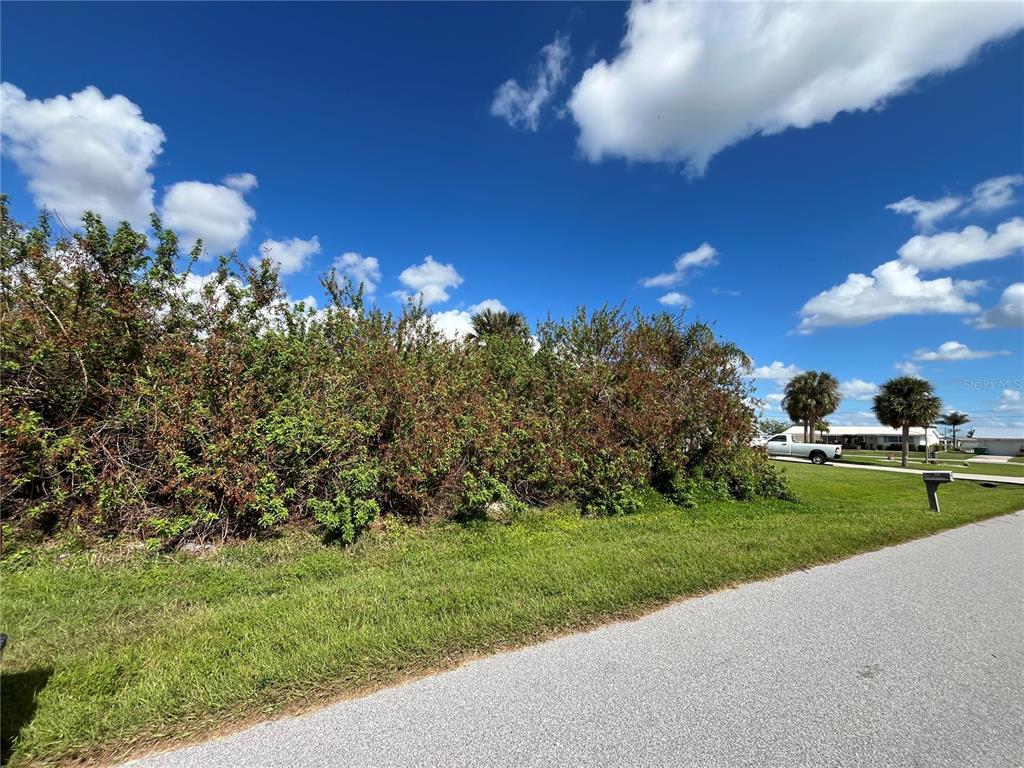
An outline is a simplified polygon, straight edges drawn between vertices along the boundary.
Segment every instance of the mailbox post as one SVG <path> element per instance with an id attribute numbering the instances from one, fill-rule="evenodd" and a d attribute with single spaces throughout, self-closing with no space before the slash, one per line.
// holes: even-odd
<path id="1" fill-rule="evenodd" d="M 937 494 L 938 488 L 941 484 L 953 482 L 954 478 L 952 472 L 923 472 L 923 480 L 926 486 L 931 510 L 936 512 L 940 511 Z"/>

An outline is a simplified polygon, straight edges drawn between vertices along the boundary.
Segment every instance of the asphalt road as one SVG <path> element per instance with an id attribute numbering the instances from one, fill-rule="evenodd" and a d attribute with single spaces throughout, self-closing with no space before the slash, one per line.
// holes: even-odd
<path id="1" fill-rule="evenodd" d="M 269 722 L 212 742 L 134 762 L 134 768 L 382 766 L 828 766 L 1021 766 L 1024 758 L 1024 516 L 1018 513 L 829 565 L 679 603 L 642 618 L 470 663 L 453 671 L 326 708 L 309 715 Z"/>

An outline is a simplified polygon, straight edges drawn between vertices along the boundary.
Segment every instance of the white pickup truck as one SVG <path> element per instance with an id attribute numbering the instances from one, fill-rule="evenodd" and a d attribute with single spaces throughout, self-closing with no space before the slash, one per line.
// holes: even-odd
<path id="1" fill-rule="evenodd" d="M 812 463 L 820 465 L 832 460 L 842 460 L 842 446 L 835 445 L 795 442 L 790 434 L 779 434 L 771 437 L 763 444 L 769 456 L 788 456 L 808 458 Z"/>

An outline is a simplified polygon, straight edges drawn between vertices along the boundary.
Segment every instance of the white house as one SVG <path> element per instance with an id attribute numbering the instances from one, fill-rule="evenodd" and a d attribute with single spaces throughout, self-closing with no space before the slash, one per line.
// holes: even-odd
<path id="1" fill-rule="evenodd" d="M 981 450 L 993 455 L 1008 456 L 1014 456 L 1024 454 L 1024 428 L 1020 427 L 1003 428 L 991 427 L 976 427 L 970 437 L 964 439 L 960 442 L 965 448 L 977 451 Z"/>
<path id="2" fill-rule="evenodd" d="M 816 432 L 814 441 L 841 445 L 847 448 L 856 448 L 868 450 L 901 450 L 902 430 L 884 426 L 831 426 L 827 433 Z M 911 450 L 923 451 L 929 446 L 942 444 L 943 439 L 933 427 L 925 428 L 911 427 L 909 431 L 909 445 Z M 787 428 L 786 433 L 792 435 L 798 440 L 803 439 L 803 426 L 798 425 Z"/>

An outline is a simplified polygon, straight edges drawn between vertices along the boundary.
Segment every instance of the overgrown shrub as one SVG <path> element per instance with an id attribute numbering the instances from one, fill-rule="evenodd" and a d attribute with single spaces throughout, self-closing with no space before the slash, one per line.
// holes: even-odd
<path id="1" fill-rule="evenodd" d="M 490 508 L 497 506 L 507 513 L 521 511 L 524 506 L 511 492 L 505 484 L 486 473 L 475 475 L 471 473 L 466 473 L 463 478 L 463 492 L 455 511 L 461 516 L 468 518 L 485 516 Z"/>
<path id="2" fill-rule="evenodd" d="M 322 525 L 330 536 L 334 536 L 347 543 L 354 541 L 359 532 L 366 528 L 378 515 L 380 508 L 375 498 L 379 475 L 376 469 L 362 466 L 342 470 L 338 475 L 338 486 L 333 498 L 321 500 L 314 498 L 307 499 L 307 506 L 312 512 L 315 520 Z"/>
<path id="3" fill-rule="evenodd" d="M 289 302 L 269 261 L 253 267 L 224 256 L 206 278 L 192 273 L 202 245 L 182 256 L 175 236 L 154 217 L 149 239 L 124 224 L 111 236 L 98 217 L 86 215 L 81 232 L 55 238 L 46 219 L 27 231 L 10 219 L 5 200 L 0 213 L 0 388 L 0 506 L 5 520 L 46 531 L 73 524 L 102 535 L 134 534 L 173 542 L 250 535 L 290 522 L 315 521 L 328 535 L 349 543 L 380 514 L 423 517 L 478 515 L 496 501 L 506 507 L 572 499 L 585 514 L 623 514 L 639 507 L 639 492 L 650 485 L 682 501 L 694 498 L 699 482 L 739 499 L 787 493 L 777 473 L 747 447 L 753 427 L 743 353 L 701 323 L 688 324 L 666 314 L 647 317 L 608 307 L 541 324 L 531 338 L 520 324 L 491 318 L 470 338 L 452 343 L 437 332 L 422 307 L 409 303 L 397 314 L 366 303 L 361 292 L 327 274 L 322 281 L 330 302 L 321 310 Z"/>

